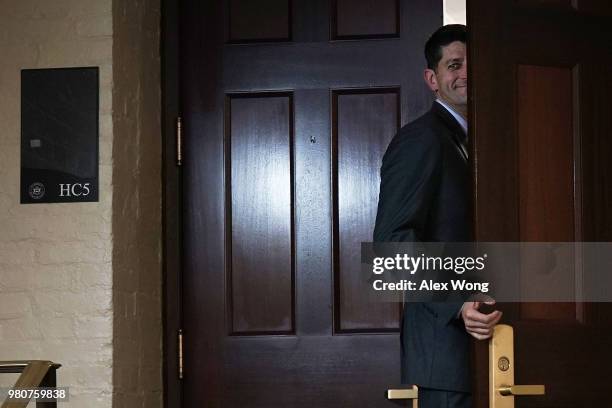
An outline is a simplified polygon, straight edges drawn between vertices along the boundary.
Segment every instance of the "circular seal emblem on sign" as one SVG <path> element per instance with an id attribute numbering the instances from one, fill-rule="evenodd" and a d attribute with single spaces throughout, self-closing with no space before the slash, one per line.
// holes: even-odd
<path id="1" fill-rule="evenodd" d="M 43 184 L 39 182 L 34 182 L 36 183 L 32 183 L 29 187 L 29 194 L 31 198 L 36 200 L 40 199 L 44 196 L 45 192 L 45 188 Z"/>

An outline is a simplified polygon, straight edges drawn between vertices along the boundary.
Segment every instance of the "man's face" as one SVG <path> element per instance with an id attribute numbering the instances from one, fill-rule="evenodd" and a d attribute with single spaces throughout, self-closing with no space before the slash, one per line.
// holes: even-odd
<path id="1" fill-rule="evenodd" d="M 435 71 L 430 69 L 425 69 L 425 79 L 430 89 L 436 93 L 437 97 L 450 105 L 461 113 L 467 113 L 467 67 L 466 46 L 464 42 L 456 41 L 442 47 L 442 57 Z"/>

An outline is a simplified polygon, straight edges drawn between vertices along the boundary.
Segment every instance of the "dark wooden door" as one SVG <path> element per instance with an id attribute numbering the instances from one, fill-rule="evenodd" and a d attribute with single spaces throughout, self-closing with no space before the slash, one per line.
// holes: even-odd
<path id="1" fill-rule="evenodd" d="M 399 305 L 370 302 L 358 296 L 360 241 L 371 241 L 377 204 L 380 158 L 398 127 L 422 114 L 433 101 L 422 80 L 424 41 L 441 23 L 442 1 L 358 0 L 184 0 L 181 11 L 181 108 L 185 132 L 184 190 L 183 321 L 185 340 L 184 407 L 389 407 L 384 391 L 399 382 Z"/>
<path id="2" fill-rule="evenodd" d="M 470 27 L 471 131 L 476 179 L 475 219 L 477 239 L 483 241 L 612 241 L 612 111 L 611 107 L 612 79 L 610 68 L 612 61 L 612 3 L 607 0 L 548 1 L 526 0 L 470 0 L 468 6 L 468 23 Z M 612 407 L 609 393 L 612 334 L 612 310 L 607 303 L 529 303 L 502 305 L 505 312 L 503 322 L 514 326 L 516 383 L 521 384 L 546 384 L 546 395 L 539 397 L 520 397 L 515 400 L 518 407 Z M 479 347 L 477 355 L 477 407 L 487 407 L 486 348 Z"/>

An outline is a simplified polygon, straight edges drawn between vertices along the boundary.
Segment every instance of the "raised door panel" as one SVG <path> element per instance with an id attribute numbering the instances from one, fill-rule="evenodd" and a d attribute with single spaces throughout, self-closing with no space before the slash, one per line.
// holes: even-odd
<path id="1" fill-rule="evenodd" d="M 229 96 L 227 101 L 226 150 L 226 232 L 227 270 L 230 334 L 269 334 L 292 333 L 294 329 L 294 243 L 293 208 L 292 99 L 291 94 L 245 94 Z"/>
<path id="2" fill-rule="evenodd" d="M 391 139 L 399 128 L 399 89 L 364 89 L 345 91 L 334 91 L 332 104 L 333 132 L 334 216 L 334 241 L 335 331 L 386 331 L 398 329 L 399 317 L 399 306 L 394 303 L 385 303 L 371 295 L 367 278 L 361 271 L 361 242 L 371 241 L 375 221 L 379 190 L 382 157 Z"/>

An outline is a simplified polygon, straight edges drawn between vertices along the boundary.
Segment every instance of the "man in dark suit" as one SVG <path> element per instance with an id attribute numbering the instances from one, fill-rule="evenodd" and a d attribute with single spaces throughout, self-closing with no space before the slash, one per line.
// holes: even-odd
<path id="1" fill-rule="evenodd" d="M 470 175 L 468 166 L 467 135 L 467 64 L 466 51 L 467 31 L 464 25 L 448 25 L 437 30 L 426 43 L 425 54 L 428 66 L 424 73 L 425 82 L 435 94 L 436 100 L 429 112 L 400 129 L 389 145 L 382 162 L 380 192 L 374 237 L 374 242 L 458 242 L 471 240 L 471 217 L 469 213 Z M 469 359 L 469 336 L 482 340 L 490 337 L 494 326 L 502 316 L 498 310 L 487 314 L 479 312 L 480 302 L 450 303 L 446 302 L 412 303 L 408 300 L 404 306 L 401 334 L 402 383 L 419 385 L 419 408 L 459 407 L 466 408 L 471 406 L 471 379 Z"/>

